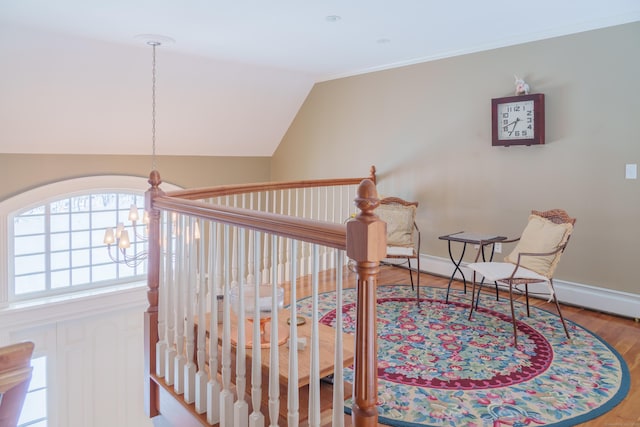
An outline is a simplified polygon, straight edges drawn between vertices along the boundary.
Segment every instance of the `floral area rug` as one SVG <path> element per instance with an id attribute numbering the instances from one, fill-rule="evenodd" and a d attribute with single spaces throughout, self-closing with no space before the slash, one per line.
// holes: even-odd
<path id="1" fill-rule="evenodd" d="M 620 355 L 600 338 L 577 324 L 567 321 L 571 339 L 566 338 L 559 316 L 531 306 L 531 317 L 527 317 L 525 304 L 516 303 L 516 316 L 518 320 L 518 349 L 513 348 L 513 331 L 508 300 L 482 295 L 478 312 L 468 321 L 470 296 L 460 291 L 451 290 L 449 304 L 445 303 L 445 289 L 426 287 L 421 288 L 421 302 L 418 307 L 411 286 L 392 285 L 377 287 L 378 341 L 378 400 L 379 422 L 397 426 L 493 426 L 572 426 L 594 418 L 608 411 L 627 395 L 630 383 L 628 368 Z M 343 292 L 343 331 L 355 334 L 355 289 L 348 289 Z M 319 295 L 318 306 L 321 322 L 336 327 L 335 291 Z M 312 300 L 308 298 L 298 303 L 300 313 L 311 316 Z M 353 368 L 345 368 L 345 381 L 353 381 Z M 352 403 L 349 399 L 345 404 L 345 411 L 349 413 Z"/>

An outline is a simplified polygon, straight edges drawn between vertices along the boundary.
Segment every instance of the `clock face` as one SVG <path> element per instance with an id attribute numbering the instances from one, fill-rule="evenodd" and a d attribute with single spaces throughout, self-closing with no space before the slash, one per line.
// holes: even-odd
<path id="1" fill-rule="evenodd" d="M 533 139 L 535 137 L 534 130 L 534 122 L 535 118 L 534 113 L 534 100 L 525 100 L 513 102 L 497 104 L 498 126 L 498 140 L 505 140 Z"/>

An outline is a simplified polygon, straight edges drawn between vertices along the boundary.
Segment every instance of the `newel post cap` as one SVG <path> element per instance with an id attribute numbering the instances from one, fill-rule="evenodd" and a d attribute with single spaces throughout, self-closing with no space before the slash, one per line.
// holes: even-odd
<path id="1" fill-rule="evenodd" d="M 380 202 L 375 184 L 369 179 L 365 179 L 360 184 L 357 191 L 357 196 L 354 202 L 360 211 L 354 218 L 347 222 L 347 256 L 352 259 L 359 262 L 378 262 L 386 256 L 386 223 L 378 218 L 374 212 L 375 208 L 379 206 Z"/>

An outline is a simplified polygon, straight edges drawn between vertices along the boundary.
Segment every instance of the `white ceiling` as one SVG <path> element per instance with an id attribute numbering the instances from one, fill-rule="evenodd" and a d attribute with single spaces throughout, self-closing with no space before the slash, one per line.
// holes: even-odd
<path id="1" fill-rule="evenodd" d="M 174 39 L 175 43 L 164 43 L 161 49 L 242 68 L 243 72 L 261 74 L 281 71 L 283 78 L 292 82 L 291 93 L 281 102 L 290 102 L 287 108 L 282 108 L 282 117 L 272 118 L 279 123 L 267 132 L 269 141 L 260 136 L 261 128 L 250 134 L 229 138 L 238 128 L 221 132 L 227 140 L 238 139 L 230 148 L 217 149 L 211 142 L 196 142 L 185 154 L 230 155 L 270 155 L 275 149 L 313 83 L 336 78 L 474 52 L 640 20 L 640 0 L 538 0 L 526 3 L 512 0 L 321 0 L 247 0 L 229 1 L 207 0 L 0 0 L 0 23 L 122 45 L 141 45 L 135 35 L 156 34 Z M 250 116 L 230 119 L 229 123 L 261 123 Z M 227 83 L 225 93 L 233 94 Z M 274 95 L 265 89 L 264 97 Z M 279 92 L 287 93 L 286 88 L 278 88 Z M 10 41 L 19 46 L 21 40 Z M 261 111 L 253 111 L 257 118 Z"/>
<path id="2" fill-rule="evenodd" d="M 640 2 L 636 0 L 540 0 L 528 3 L 511 0 L 350 0 L 270 0 L 229 1 L 209 0 L 1 0 L 0 17 L 7 21 L 67 32 L 72 34 L 121 43 L 140 43 L 133 36 L 140 34 L 157 34 L 173 38 L 176 43 L 167 48 L 219 59 L 313 73 L 318 80 L 327 79 L 546 38 L 633 21 L 640 19 Z M 328 16 L 340 16 L 336 21 L 327 20 Z"/>

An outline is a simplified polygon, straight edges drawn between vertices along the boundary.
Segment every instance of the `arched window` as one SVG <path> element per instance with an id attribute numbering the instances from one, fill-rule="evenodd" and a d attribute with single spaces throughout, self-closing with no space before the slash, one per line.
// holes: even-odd
<path id="1" fill-rule="evenodd" d="M 121 176 L 99 176 L 82 178 L 59 182 L 34 189 L 0 203 L 0 211 L 5 228 L 6 256 L 2 257 L 6 273 L 2 279 L 6 283 L 4 295 L 0 294 L 0 301 L 16 301 L 138 281 L 144 281 L 146 273 L 146 262 L 131 266 L 116 261 L 123 259 L 117 247 L 112 244 L 111 253 L 104 241 L 105 231 L 122 223 L 126 226 L 131 244 L 127 254 L 138 254 L 146 251 L 146 227 L 140 219 L 135 230 L 129 220 L 130 209 L 134 205 L 140 213 L 144 211 L 144 193 L 148 186 L 145 178 Z"/>

